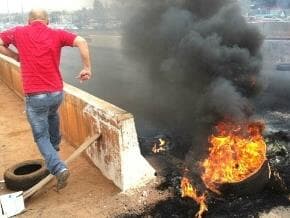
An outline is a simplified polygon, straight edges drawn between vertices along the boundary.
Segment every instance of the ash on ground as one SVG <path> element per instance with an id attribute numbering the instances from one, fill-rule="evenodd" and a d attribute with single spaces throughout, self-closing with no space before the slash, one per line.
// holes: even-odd
<path id="1" fill-rule="evenodd" d="M 209 195 L 207 200 L 208 210 L 204 217 L 216 218 L 221 217 L 239 217 L 243 218 L 248 217 L 285 217 L 290 216 L 290 161 L 289 155 L 290 149 L 290 133 L 283 131 L 276 132 L 268 132 L 265 138 L 267 145 L 267 157 L 269 161 L 272 173 L 270 181 L 266 187 L 261 192 L 250 195 L 238 196 L 233 195 L 223 196 Z M 158 183 L 153 187 L 159 194 L 158 200 L 154 201 L 154 196 L 147 196 L 148 200 L 146 205 L 141 208 L 135 208 L 122 213 L 114 217 L 123 218 L 131 217 L 158 218 L 181 218 L 194 217 L 198 210 L 199 206 L 190 198 L 181 198 L 180 183 L 184 169 L 183 161 L 179 158 L 182 154 L 176 154 L 176 142 L 171 138 L 167 136 L 158 136 L 153 138 L 140 138 L 140 142 L 142 153 L 146 158 L 157 170 L 157 179 Z M 160 142 L 160 138 L 165 139 L 168 149 L 157 154 L 152 152 L 152 146 L 156 143 Z M 197 186 L 201 182 L 197 178 Z M 159 197 L 164 194 L 164 197 Z"/>

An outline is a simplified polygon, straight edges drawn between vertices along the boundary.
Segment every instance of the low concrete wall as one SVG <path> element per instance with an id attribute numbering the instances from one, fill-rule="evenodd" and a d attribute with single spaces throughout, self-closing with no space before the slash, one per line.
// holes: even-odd
<path id="1" fill-rule="evenodd" d="M 139 148 L 133 115 L 113 105 L 68 84 L 64 84 L 64 88 L 65 94 L 64 101 L 60 109 L 61 123 L 61 131 L 66 140 L 75 146 L 81 145 L 88 136 L 95 134 L 93 133 L 101 132 L 101 139 L 96 143 L 87 149 L 87 154 L 92 161 L 102 172 L 107 178 L 111 180 L 123 191 L 144 184 L 154 178 L 154 170 L 141 154 Z M 13 91 L 23 100 L 23 94 L 19 69 L 19 63 L 0 54 L 0 79 Z"/>
<path id="2" fill-rule="evenodd" d="M 268 39 L 279 39 L 284 38 L 289 39 L 290 37 L 290 22 L 277 22 L 266 21 L 262 22 L 251 22 L 251 24 L 257 27 L 267 40 Z"/>

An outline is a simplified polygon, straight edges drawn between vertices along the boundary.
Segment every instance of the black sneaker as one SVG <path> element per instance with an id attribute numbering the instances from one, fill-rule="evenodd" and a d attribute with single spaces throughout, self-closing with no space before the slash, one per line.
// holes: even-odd
<path id="1" fill-rule="evenodd" d="M 63 188 L 67 185 L 67 181 L 70 175 L 70 173 L 68 169 L 65 169 L 63 170 L 56 175 L 57 183 L 56 187 L 57 191 L 58 191 Z"/>

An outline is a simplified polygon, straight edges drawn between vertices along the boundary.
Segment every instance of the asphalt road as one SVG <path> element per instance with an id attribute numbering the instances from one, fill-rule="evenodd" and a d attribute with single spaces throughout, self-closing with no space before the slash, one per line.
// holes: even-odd
<path id="1" fill-rule="evenodd" d="M 290 63 L 290 40 L 265 40 L 263 47 L 263 55 L 264 63 L 261 75 L 263 79 L 264 88 L 261 93 L 257 96 L 255 100 L 257 113 L 266 121 L 268 130 L 271 131 L 278 131 L 280 130 L 289 131 L 290 127 L 290 115 L 289 111 L 290 105 L 290 70 L 286 70 L 282 71 L 277 66 L 281 63 Z"/>

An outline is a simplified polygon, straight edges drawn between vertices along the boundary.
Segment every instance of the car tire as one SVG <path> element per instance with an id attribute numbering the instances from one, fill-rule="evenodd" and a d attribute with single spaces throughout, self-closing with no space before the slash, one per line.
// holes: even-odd
<path id="1" fill-rule="evenodd" d="M 4 179 L 6 187 L 11 190 L 16 191 L 24 191 L 36 184 L 49 174 L 49 172 L 46 167 L 45 165 L 45 161 L 40 159 L 36 159 L 38 160 L 28 160 L 14 165 L 7 169 L 4 173 Z"/>

